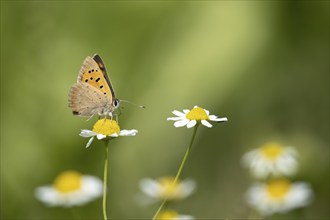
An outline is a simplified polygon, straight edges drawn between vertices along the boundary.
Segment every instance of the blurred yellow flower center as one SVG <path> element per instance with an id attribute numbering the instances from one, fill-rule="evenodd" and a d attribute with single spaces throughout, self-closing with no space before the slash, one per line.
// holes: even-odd
<path id="1" fill-rule="evenodd" d="M 175 179 L 172 177 L 163 177 L 165 178 L 161 178 L 159 181 L 160 184 L 162 189 L 163 189 L 160 196 L 163 198 L 171 199 L 175 199 L 177 195 L 178 191 L 180 187 L 180 183 L 177 181 L 175 184 L 174 181 Z"/>
<path id="2" fill-rule="evenodd" d="M 205 120 L 209 119 L 209 118 L 206 112 L 203 108 L 197 107 L 195 108 L 193 108 L 190 112 L 186 114 L 186 118 L 190 120 Z"/>
<path id="3" fill-rule="evenodd" d="M 283 147 L 280 145 L 276 143 L 269 143 L 261 147 L 261 151 L 262 155 L 266 157 L 266 158 L 270 160 L 274 160 L 283 153 Z"/>
<path id="4" fill-rule="evenodd" d="M 115 120 L 105 119 L 100 119 L 95 123 L 93 127 L 93 131 L 97 133 L 109 136 L 115 133 L 118 134 L 120 133 L 120 128 L 116 121 Z"/>
<path id="5" fill-rule="evenodd" d="M 54 181 L 53 186 L 60 192 L 65 193 L 74 191 L 79 190 L 81 186 L 81 182 L 82 176 L 81 174 L 75 171 L 66 171 L 58 175 Z"/>
<path id="6" fill-rule="evenodd" d="M 165 210 L 167 211 L 163 211 L 159 213 L 156 219 L 159 220 L 173 220 L 178 219 L 178 215 L 177 212 L 170 210 Z"/>
<path id="7" fill-rule="evenodd" d="M 283 199 L 290 189 L 291 185 L 291 184 L 288 180 L 284 179 L 279 179 L 277 180 L 269 181 L 266 187 L 267 192 L 269 196 L 273 199 L 279 200 Z"/>

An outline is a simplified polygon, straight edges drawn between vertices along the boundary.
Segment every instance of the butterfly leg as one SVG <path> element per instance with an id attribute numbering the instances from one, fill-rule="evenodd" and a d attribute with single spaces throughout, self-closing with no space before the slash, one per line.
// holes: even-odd
<path id="1" fill-rule="evenodd" d="M 121 109 L 122 108 L 117 108 L 119 109 L 115 109 L 119 111 L 116 111 L 116 115 L 115 113 L 117 124 L 119 121 L 119 116 L 122 114 Z M 117 112 L 118 112 L 119 113 L 117 113 Z"/>
<path id="2" fill-rule="evenodd" d="M 106 123 L 106 119 L 107 119 L 105 114 L 104 118 L 103 125 Z"/>
<path id="3" fill-rule="evenodd" d="M 93 113 L 86 121 L 89 121 L 94 115 Z"/>

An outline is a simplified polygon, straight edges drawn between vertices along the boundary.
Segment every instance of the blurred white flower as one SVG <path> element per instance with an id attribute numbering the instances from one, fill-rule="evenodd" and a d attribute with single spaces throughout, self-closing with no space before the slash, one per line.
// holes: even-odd
<path id="1" fill-rule="evenodd" d="M 134 136 L 139 132 L 135 129 L 131 130 L 120 130 L 120 128 L 118 124 L 115 120 L 105 119 L 99 119 L 94 125 L 92 130 L 83 129 L 79 135 L 83 137 L 90 138 L 86 146 L 86 148 L 90 146 L 95 136 L 96 136 L 98 140 L 104 139 L 107 138 L 113 138 L 121 136 Z"/>
<path id="2" fill-rule="evenodd" d="M 311 202 L 313 195 L 312 189 L 310 188 L 309 184 L 302 182 L 298 182 L 292 183 L 286 179 L 275 179 L 265 183 L 258 183 L 252 186 L 247 192 L 246 197 L 248 204 L 254 208 L 263 216 L 267 216 L 271 215 L 275 213 L 284 213 L 290 210 L 301 207 L 307 206 Z"/>
<path id="3" fill-rule="evenodd" d="M 86 175 L 82 175 L 78 172 L 69 170 L 61 173 L 57 176 L 52 185 L 43 186 L 39 187 L 35 190 L 35 194 L 36 198 L 44 203 L 49 206 L 62 206 L 64 207 L 79 206 L 83 205 L 97 198 L 102 196 L 103 185 L 102 181 L 98 178 L 93 176 Z"/>
<path id="4" fill-rule="evenodd" d="M 196 219 L 192 216 L 188 215 L 183 215 L 179 214 L 176 212 L 172 210 L 165 210 L 161 212 L 160 212 L 157 217 L 156 220 L 193 220 Z"/>
<path id="5" fill-rule="evenodd" d="M 185 109 L 184 108 L 183 112 L 178 112 L 180 111 L 174 110 L 172 113 L 178 117 L 170 117 L 166 119 L 169 120 L 175 121 L 174 126 L 176 127 L 180 127 L 187 126 L 187 128 L 189 128 L 193 127 L 199 122 L 205 126 L 210 128 L 213 126 L 208 121 L 224 122 L 229 120 L 226 117 L 222 118 L 218 118 L 217 116 L 213 115 L 209 115 L 209 111 L 200 107 L 196 106 L 191 110 Z"/>
<path id="6" fill-rule="evenodd" d="M 298 165 L 297 158 L 297 154 L 296 150 L 292 147 L 285 147 L 277 143 L 267 143 L 261 147 L 253 150 L 245 154 L 242 159 L 242 162 L 244 166 L 249 168 L 252 175 L 258 178 L 265 178 L 270 175 L 278 176 L 283 175 L 289 176 L 295 174 L 297 170 Z"/>
<path id="7" fill-rule="evenodd" d="M 196 189 L 196 185 L 195 181 L 191 180 L 177 181 L 174 185 L 174 177 L 164 177 L 157 180 L 154 180 L 149 178 L 145 178 L 141 180 L 139 185 L 142 192 L 149 197 L 152 201 L 153 202 L 166 199 L 169 200 L 180 200 L 185 198 L 192 194 L 195 190 Z"/>

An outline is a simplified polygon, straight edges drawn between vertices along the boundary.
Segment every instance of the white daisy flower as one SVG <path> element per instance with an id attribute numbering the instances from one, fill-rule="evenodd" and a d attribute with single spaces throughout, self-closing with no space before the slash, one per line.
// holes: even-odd
<path id="1" fill-rule="evenodd" d="M 156 220 L 194 220 L 195 218 L 193 216 L 187 215 L 178 214 L 178 213 L 172 210 L 165 210 L 161 212 L 160 212 L 157 217 Z"/>
<path id="2" fill-rule="evenodd" d="M 175 178 L 173 177 L 162 177 L 161 179 L 155 180 L 149 178 L 145 178 L 141 180 L 139 185 L 142 192 L 152 200 L 155 202 L 155 201 L 167 199 L 168 200 L 180 200 L 185 198 L 192 194 L 195 190 L 196 189 L 196 185 L 195 181 L 191 180 L 177 181 L 174 185 L 173 183 Z"/>
<path id="3" fill-rule="evenodd" d="M 191 110 L 185 109 L 182 112 L 175 110 L 172 113 L 178 117 L 170 117 L 166 119 L 169 120 L 175 121 L 174 126 L 176 127 L 180 127 L 187 126 L 187 128 L 189 128 L 193 127 L 199 122 L 205 126 L 211 128 L 212 126 L 213 125 L 209 123 L 209 121 L 224 122 L 229 120 L 226 117 L 222 118 L 218 118 L 217 116 L 213 115 L 209 115 L 209 111 L 200 107 L 196 106 Z"/>
<path id="4" fill-rule="evenodd" d="M 250 169 L 251 174 L 258 178 L 265 178 L 270 175 L 277 176 L 284 175 L 289 176 L 295 174 L 297 170 L 298 166 L 297 158 L 297 154 L 296 150 L 292 147 L 285 147 L 277 143 L 268 143 L 257 149 L 251 151 L 245 154 L 242 158 L 242 164 Z"/>
<path id="5" fill-rule="evenodd" d="M 82 129 L 80 134 L 79 135 L 83 137 L 90 138 L 86 146 L 86 148 L 90 146 L 95 136 L 96 136 L 98 140 L 104 139 L 107 138 L 113 138 L 121 136 L 135 136 L 138 132 L 138 131 L 134 129 L 130 130 L 120 130 L 120 128 L 118 124 L 115 120 L 105 119 L 100 119 L 95 124 L 94 123 L 93 130 Z"/>
<path id="6" fill-rule="evenodd" d="M 252 186 L 247 192 L 246 197 L 248 204 L 254 208 L 263 216 L 268 216 L 277 213 L 284 213 L 296 208 L 307 206 L 311 202 L 313 195 L 312 189 L 310 188 L 309 184 L 302 182 L 298 182 L 292 183 L 286 179 L 276 179 L 270 181 L 267 183 L 258 183 Z"/>
<path id="7" fill-rule="evenodd" d="M 79 206 L 83 205 L 97 198 L 102 196 L 103 185 L 102 181 L 98 178 L 93 176 L 87 175 L 82 175 L 78 172 L 74 171 L 65 171 L 57 176 L 52 185 L 43 186 L 39 187 L 35 190 L 35 195 L 37 199 L 43 202 L 48 206 L 62 206 L 64 207 Z"/>

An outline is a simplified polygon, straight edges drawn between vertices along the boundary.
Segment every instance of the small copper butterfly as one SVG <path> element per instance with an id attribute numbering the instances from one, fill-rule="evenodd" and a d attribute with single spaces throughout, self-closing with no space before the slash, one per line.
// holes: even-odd
<path id="1" fill-rule="evenodd" d="M 112 113 L 119 107 L 120 101 L 115 96 L 114 90 L 111 83 L 107 73 L 106 68 L 100 56 L 96 54 L 92 57 L 88 56 L 84 61 L 81 67 L 78 75 L 77 82 L 71 88 L 69 92 L 69 107 L 73 109 L 73 114 L 86 117 L 91 117 L 95 115 L 104 116 L 111 116 L 112 118 Z"/>

